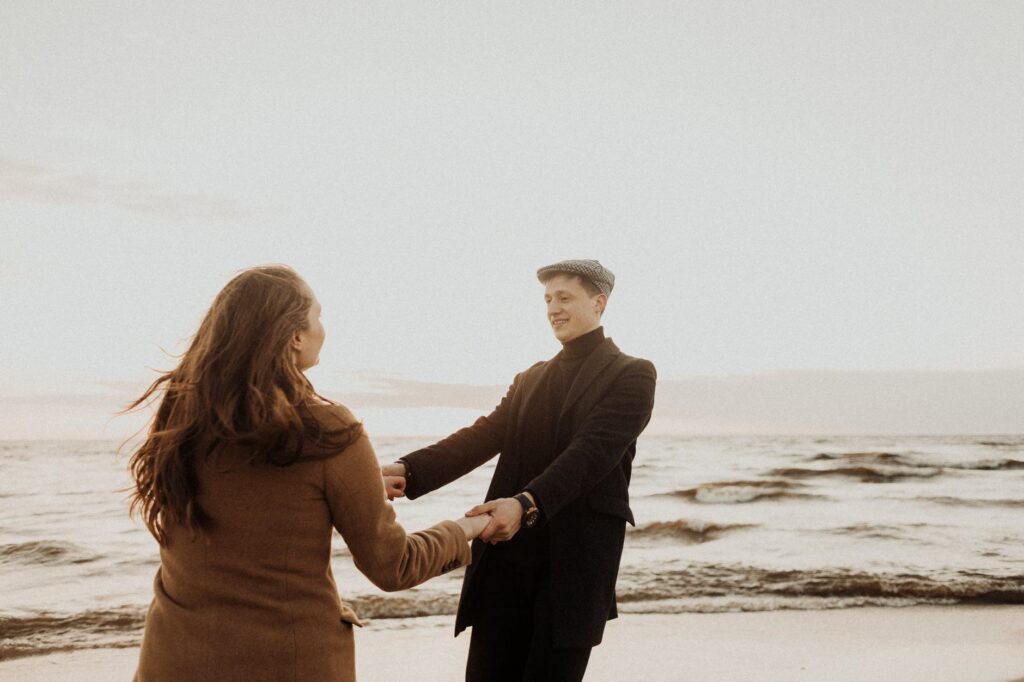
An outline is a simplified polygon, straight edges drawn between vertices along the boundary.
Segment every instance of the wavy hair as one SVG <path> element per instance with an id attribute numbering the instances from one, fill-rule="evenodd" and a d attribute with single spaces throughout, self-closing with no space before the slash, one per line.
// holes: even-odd
<path id="1" fill-rule="evenodd" d="M 362 425 L 356 422 L 337 429 L 326 428 L 309 410 L 311 401 L 332 402 L 317 393 L 308 379 L 296 366 L 290 344 L 295 332 L 306 328 L 313 299 L 311 290 L 292 268 L 276 265 L 248 269 L 237 274 L 217 295 L 176 368 L 161 374 L 125 412 L 159 399 L 159 405 L 148 426 L 145 440 L 132 454 L 128 465 L 135 484 L 131 498 L 130 515 L 140 515 L 160 545 L 167 545 L 169 522 L 199 533 L 212 527 L 212 520 L 197 503 L 200 485 L 196 466 L 221 445 L 239 445 L 252 455 L 250 461 L 288 467 L 303 457 L 323 457 L 338 453 L 359 437 Z"/>

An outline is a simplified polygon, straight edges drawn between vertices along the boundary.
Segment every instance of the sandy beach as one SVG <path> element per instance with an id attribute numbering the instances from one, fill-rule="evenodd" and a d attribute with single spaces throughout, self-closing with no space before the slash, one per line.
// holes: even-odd
<path id="1" fill-rule="evenodd" d="M 626 679 L 661 682 L 692 680 L 824 680 L 835 681 L 890 680 L 921 682 L 1007 682 L 1024 678 L 1024 605 L 884 608 L 711 614 L 625 615 L 609 624 L 604 643 L 595 650 L 586 679 L 591 682 L 617 682 Z M 468 637 L 451 638 L 451 620 L 443 616 L 404 622 L 403 628 L 381 620 L 358 632 L 357 647 L 358 678 L 370 682 L 397 678 L 431 682 L 449 682 L 462 679 Z M 62 680 L 97 682 L 131 679 L 137 654 L 137 649 L 94 649 L 0 662 L 0 680 L 27 682 Z"/>

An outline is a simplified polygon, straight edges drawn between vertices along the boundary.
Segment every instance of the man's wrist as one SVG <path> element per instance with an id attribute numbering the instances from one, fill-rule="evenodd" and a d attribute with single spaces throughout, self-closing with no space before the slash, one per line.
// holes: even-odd
<path id="1" fill-rule="evenodd" d="M 523 491 L 513 497 L 519 504 L 521 513 L 520 519 L 527 528 L 531 528 L 537 524 L 539 515 L 539 510 L 533 497 L 529 491 Z"/>

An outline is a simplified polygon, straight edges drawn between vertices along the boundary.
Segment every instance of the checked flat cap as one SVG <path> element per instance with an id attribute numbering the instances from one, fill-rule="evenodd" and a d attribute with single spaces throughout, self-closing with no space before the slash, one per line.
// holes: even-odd
<path id="1" fill-rule="evenodd" d="M 542 267 L 537 272 L 538 279 L 542 282 L 554 274 L 563 273 L 578 275 L 589 279 L 604 295 L 609 295 L 614 287 L 615 277 L 613 273 L 596 260 L 584 259 L 566 260 Z"/>

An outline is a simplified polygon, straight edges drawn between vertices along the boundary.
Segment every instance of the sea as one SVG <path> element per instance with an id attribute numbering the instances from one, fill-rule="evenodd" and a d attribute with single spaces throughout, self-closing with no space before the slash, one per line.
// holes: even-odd
<path id="1" fill-rule="evenodd" d="M 711 436 L 641 436 L 634 465 L 630 499 L 638 525 L 629 527 L 616 591 L 621 613 L 715 612 L 845 608 L 872 605 L 897 608 L 917 604 L 1024 603 L 1024 436 L 806 437 Z M 157 545 L 141 523 L 127 517 L 127 452 L 118 453 L 117 441 L 0 441 L 0 660 L 78 648 L 137 646 L 159 561 Z M 341 536 L 335 534 L 331 561 L 341 594 L 372 627 L 402 628 L 437 619 L 452 621 L 462 572 L 444 575 L 406 592 L 385 595 L 355 569 Z M 393 502 L 400 522 L 410 532 L 459 515 L 481 500 L 493 469 L 493 461 L 448 486 L 412 502 L 402 498 Z M 378 438 L 374 440 L 382 464 L 433 441 L 426 438 Z"/>

